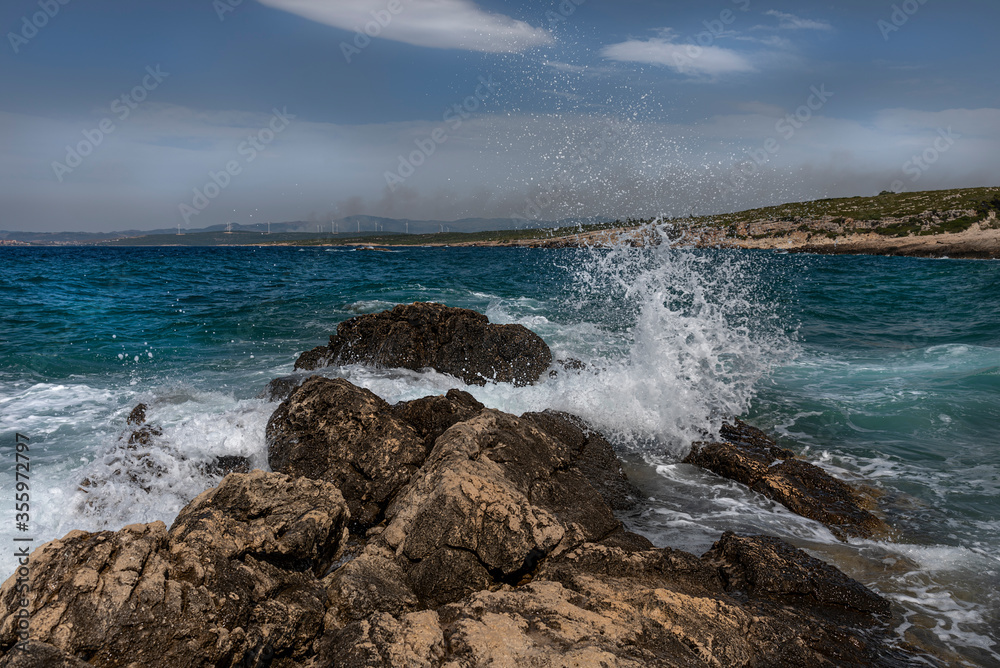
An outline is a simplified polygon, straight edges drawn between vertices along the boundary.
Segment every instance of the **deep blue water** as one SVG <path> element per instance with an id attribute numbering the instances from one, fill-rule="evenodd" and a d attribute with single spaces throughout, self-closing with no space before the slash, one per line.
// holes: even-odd
<path id="1" fill-rule="evenodd" d="M 467 389 L 488 405 L 517 413 L 550 407 L 577 412 L 611 435 L 650 501 L 626 521 L 658 543 L 701 552 L 725 529 L 778 534 L 834 563 L 896 601 L 898 634 L 967 666 L 1000 664 L 1000 262 L 834 257 L 727 251 L 695 253 L 662 248 L 645 250 L 409 249 L 392 253 L 292 248 L 0 249 L 0 498 L 12 498 L 14 433 L 32 438 L 33 502 L 31 533 L 39 542 L 75 529 L 116 528 L 135 521 L 170 520 L 184 504 L 215 481 L 198 467 L 220 454 L 241 454 L 266 467 L 263 428 L 275 406 L 255 397 L 270 378 L 291 373 L 296 355 L 325 341 L 342 319 L 412 301 L 436 301 L 486 312 L 494 322 L 522 322 L 545 338 L 558 358 L 575 357 L 589 366 L 583 374 L 566 374 L 529 389 L 497 385 Z M 886 492 L 887 511 L 903 535 L 894 543 L 856 541 L 844 546 L 824 529 L 736 486 L 677 463 L 691 442 L 735 413 L 781 436 L 784 443 L 840 475 L 863 477 Z M 355 368 L 330 370 L 395 401 L 443 391 L 462 383 L 441 374 Z M 164 432 L 150 456 L 157 466 L 151 475 L 119 441 L 129 409 L 142 400 Z M 12 507 L 4 504 L 0 540 L 15 534 Z M 87 494 L 77 489 L 84 478 L 98 483 Z"/>

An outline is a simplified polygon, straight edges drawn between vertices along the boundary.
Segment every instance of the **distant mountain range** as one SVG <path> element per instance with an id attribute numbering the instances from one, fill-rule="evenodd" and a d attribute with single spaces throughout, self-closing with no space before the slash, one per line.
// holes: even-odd
<path id="1" fill-rule="evenodd" d="M 388 234 L 426 234 L 440 232 L 464 233 L 518 229 L 551 228 L 612 222 L 610 219 L 595 217 L 554 221 L 521 220 L 508 218 L 472 218 L 450 221 L 396 219 L 363 215 L 356 215 L 333 221 L 322 222 L 300 221 L 291 222 L 219 225 L 196 229 L 180 229 L 184 235 L 226 232 L 254 232 L 262 234 L 307 234 L 321 236 L 354 236 L 379 233 Z M 135 239 L 151 236 L 177 235 L 177 228 L 149 230 L 128 230 L 104 233 L 72 232 L 46 233 L 11 231 L 0 231 L 0 240 L 15 241 L 39 245 L 62 245 L 93 244 L 122 239 Z"/>

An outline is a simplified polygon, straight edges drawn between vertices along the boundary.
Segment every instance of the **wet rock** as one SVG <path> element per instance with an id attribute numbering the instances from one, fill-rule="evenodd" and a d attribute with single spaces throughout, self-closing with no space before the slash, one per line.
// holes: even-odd
<path id="1" fill-rule="evenodd" d="M 578 373 L 583 371 L 587 368 L 586 364 L 579 360 L 574 358 L 569 358 L 565 359 L 559 359 L 555 361 L 558 369 L 554 368 L 549 373 L 550 378 L 557 378 L 561 373 L 572 372 Z"/>
<path id="2" fill-rule="evenodd" d="M 273 402 L 276 401 L 283 401 L 289 397 L 294 391 L 300 387 L 304 380 L 301 376 L 295 375 L 276 378 L 270 381 L 263 391 L 257 397 Z"/>
<path id="3" fill-rule="evenodd" d="M 0 665 L 193 666 L 356 667 L 575 666 L 911 666 L 914 660 L 889 644 L 886 601 L 832 567 L 774 538 L 725 535 L 703 557 L 661 548 L 626 530 L 612 513 L 612 505 L 628 506 L 635 495 L 608 443 L 576 417 L 550 412 L 515 416 L 485 408 L 463 391 L 392 405 L 349 383 L 316 376 L 305 381 L 277 410 L 267 428 L 272 462 L 294 473 L 233 474 L 186 506 L 168 531 L 161 522 L 94 534 L 75 532 L 41 547 L 32 556 L 32 655 L 15 656 L 16 575 L 0 586 Z M 764 436 L 738 423 L 729 437 L 744 442 L 748 462 L 778 456 Z M 361 530 L 348 536 L 349 507 L 367 515 Z"/>
<path id="4" fill-rule="evenodd" d="M 583 420 L 569 414 L 555 411 L 547 411 L 543 413 L 525 413 L 522 418 L 530 421 L 568 448 L 566 455 L 572 458 L 575 465 L 590 484 L 614 511 L 633 510 L 642 494 L 626 477 L 621 464 L 610 443 L 599 433 L 589 428 Z"/>
<path id="5" fill-rule="evenodd" d="M 822 608 L 825 613 L 850 615 L 853 622 L 870 625 L 890 614 L 890 605 L 886 600 L 832 566 L 808 555 L 776 538 L 763 536 L 739 536 L 727 531 L 703 558 L 718 569 L 726 592 L 739 592 L 754 599 L 765 599 L 802 608 Z"/>
<path id="6" fill-rule="evenodd" d="M 90 664 L 49 644 L 32 640 L 11 650 L 0 661 L 0 668 L 86 668 Z"/>
<path id="7" fill-rule="evenodd" d="M 249 473 L 251 469 L 251 462 L 249 458 L 241 456 L 218 456 L 213 461 L 202 468 L 203 472 L 209 475 L 224 477 L 231 473 Z"/>
<path id="8" fill-rule="evenodd" d="M 140 403 L 133 408 L 126 420 L 127 425 L 139 427 L 128 436 L 127 440 L 128 446 L 146 446 L 150 445 L 155 437 L 162 435 L 162 430 L 155 426 L 146 424 L 146 415 L 148 408 L 147 404 Z"/>
<path id="9" fill-rule="evenodd" d="M 355 386 L 345 380 L 313 376 L 279 406 L 268 422 L 266 430 L 269 464 L 274 471 L 331 482 L 345 495 L 354 522 L 360 529 L 378 524 L 388 502 L 409 480 L 422 463 L 426 455 L 424 438 L 411 424 L 396 416 L 391 406 L 372 392 Z"/>
<path id="10" fill-rule="evenodd" d="M 29 597 L 32 639 L 95 666 L 133 666 L 300 665 L 323 628 L 325 592 L 317 577 L 335 560 L 346 531 L 347 509 L 339 492 L 327 483 L 259 472 L 229 475 L 218 487 L 199 496 L 183 510 L 169 531 L 162 522 L 130 526 L 116 532 L 74 532 L 40 547 L 31 555 L 32 585 Z M 0 621 L 0 649 L 7 653 L 5 660 L 15 659 L 14 624 L 19 597 L 14 576 L 0 588 L 4 616 Z M 38 652 L 52 654 L 48 648 L 39 647 Z"/>
<path id="11" fill-rule="evenodd" d="M 729 666 L 917 666 L 913 660 L 888 646 L 886 627 L 879 617 L 857 613 L 865 628 L 846 630 L 841 621 L 825 617 L 823 608 L 801 610 L 755 597 L 761 590 L 734 599 L 725 591 L 715 562 L 672 550 L 629 551 L 603 545 L 585 544 L 542 566 L 534 580 L 521 587 L 504 586 L 479 591 L 435 610 L 413 611 L 400 614 L 380 613 L 328 630 L 319 644 L 320 665 L 383 667 L 399 666 L 484 665 L 561 667 L 565 666 L 680 667 Z M 825 581 L 822 573 L 815 575 L 820 588 Z M 788 556 L 803 554 L 787 546 Z"/>
<path id="12" fill-rule="evenodd" d="M 650 543 L 627 532 L 579 468 L 580 450 L 560 441 L 539 428 L 534 421 L 486 409 L 473 418 L 455 425 L 441 435 L 417 476 L 390 505 L 386 513 L 387 525 L 379 539 L 399 556 L 416 594 L 427 603 L 441 605 L 483 588 L 486 584 L 517 584 L 529 579 L 542 562 L 585 542 L 612 541 L 647 549 Z"/>
<path id="13" fill-rule="evenodd" d="M 891 534 L 891 528 L 871 512 L 874 507 L 874 500 L 861 490 L 833 477 L 822 469 L 797 458 L 792 451 L 778 447 L 774 441 L 761 431 L 738 420 L 735 424 L 724 426 L 721 434 L 725 441 L 715 443 L 696 443 L 684 461 L 746 485 L 761 494 L 784 505 L 794 512 L 827 525 L 839 537 L 884 537 Z"/>
<path id="14" fill-rule="evenodd" d="M 140 403 L 134 407 L 127 419 L 126 423 L 130 425 L 140 426 L 146 422 L 146 412 L 148 408 L 146 404 Z"/>
<path id="15" fill-rule="evenodd" d="M 389 311 L 359 316 L 342 322 L 326 348 L 318 348 L 303 354 L 296 363 L 295 369 L 312 370 L 329 364 L 360 364 L 417 370 L 429 368 L 458 377 L 468 384 L 484 385 L 487 381 L 504 382 L 524 385 L 535 383 L 552 363 L 551 351 L 542 339 L 523 326 L 490 324 L 487 317 L 473 311 L 431 303 L 415 303 L 398 306 Z"/>
<path id="16" fill-rule="evenodd" d="M 444 396 L 431 396 L 407 402 L 402 402 L 393 407 L 393 413 L 414 427 L 419 435 L 423 438 L 428 454 L 438 437 L 455 424 L 473 418 L 486 408 L 470 394 L 453 388 Z"/>

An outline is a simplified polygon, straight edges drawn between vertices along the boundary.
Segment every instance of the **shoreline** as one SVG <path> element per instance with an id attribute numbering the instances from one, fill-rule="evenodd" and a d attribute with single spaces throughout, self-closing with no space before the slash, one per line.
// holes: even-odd
<path id="1" fill-rule="evenodd" d="M 975 224 L 961 232 L 900 236 L 889 236 L 872 231 L 835 235 L 823 234 L 811 229 L 775 229 L 770 220 L 751 224 L 744 228 L 749 234 L 730 235 L 725 229 L 714 227 L 689 228 L 668 233 L 673 246 L 703 249 L 739 249 L 834 255 L 867 255 L 949 259 L 1000 259 L 1000 228 Z M 649 227 L 607 229 L 562 236 L 505 240 L 479 240 L 413 244 L 385 242 L 377 243 L 354 241 L 343 243 L 269 243 L 198 245 L 174 244 L 159 244 L 116 246 L 84 244 L 54 246 L 61 248 L 336 248 L 377 251 L 406 248 L 521 248 L 540 249 L 597 248 L 621 245 L 642 246 L 662 243 L 663 238 Z M 54 247 L 46 245 L 18 244 L 3 247 L 21 249 Z"/>

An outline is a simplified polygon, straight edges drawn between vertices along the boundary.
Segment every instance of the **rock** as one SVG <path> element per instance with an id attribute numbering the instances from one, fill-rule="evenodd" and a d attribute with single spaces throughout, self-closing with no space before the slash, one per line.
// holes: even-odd
<path id="1" fill-rule="evenodd" d="M 8 652 L 0 661 L 0 668 L 87 668 L 89 664 L 68 653 L 64 652 L 49 644 L 30 640 L 24 646 L 20 646 Z"/>
<path id="2" fill-rule="evenodd" d="M 162 435 L 162 430 L 155 426 L 146 424 L 146 415 L 148 408 L 147 404 L 140 403 L 134 407 L 127 419 L 125 424 L 138 427 L 128 436 L 127 443 L 133 448 L 139 445 L 146 446 L 150 445 L 154 437 Z"/>
<path id="3" fill-rule="evenodd" d="M 315 349 L 302 355 L 296 363 L 295 369 L 312 370 L 330 364 L 360 364 L 416 370 L 428 368 L 457 377 L 469 384 L 483 385 L 488 381 L 526 385 L 536 382 L 552 363 L 551 352 L 543 340 L 521 325 L 491 325 L 487 317 L 473 311 L 431 303 L 416 303 L 398 306 L 389 311 L 359 316 L 340 323 L 328 346 Z"/>
<path id="4" fill-rule="evenodd" d="M 840 538 L 848 536 L 867 538 L 889 536 L 891 528 L 870 511 L 874 506 L 874 501 L 869 495 L 833 477 L 821 468 L 797 458 L 792 451 L 778 447 L 773 440 L 761 431 L 738 420 L 735 425 L 724 425 L 721 436 L 726 440 L 715 443 L 696 443 L 684 461 L 741 483 L 771 499 L 783 504 L 793 512 L 825 524 Z"/>
<path id="5" fill-rule="evenodd" d="M 776 538 L 761 536 L 739 536 L 727 531 L 703 558 L 718 569 L 727 593 L 739 592 L 756 599 L 765 599 L 799 608 L 822 608 L 825 613 L 844 614 L 851 616 L 854 623 L 871 625 L 879 617 L 887 617 L 890 613 L 890 606 L 888 602 L 858 582 L 849 578 L 833 566 L 814 558 Z"/>
<path id="6" fill-rule="evenodd" d="M 915 666 L 913 659 L 889 647 L 887 628 L 879 617 L 859 613 L 860 628 L 845 630 L 840 621 L 824 616 L 825 608 L 795 608 L 776 605 L 768 598 L 756 598 L 759 589 L 737 599 L 726 594 L 715 562 L 672 550 L 628 551 L 609 546 L 586 544 L 545 564 L 532 582 L 517 588 L 506 586 L 477 592 L 435 610 L 410 611 L 395 615 L 383 611 L 326 632 L 319 644 L 319 665 L 375 668 L 401 666 L 519 666 L 558 667 L 579 666 L 662 667 L 747 666 Z M 809 558 L 787 545 L 787 555 Z M 816 586 L 824 587 L 823 573 L 817 572 Z"/>
<path id="7" fill-rule="evenodd" d="M 146 421 L 146 412 L 148 408 L 146 404 L 141 403 L 134 407 L 127 419 L 127 424 L 138 426 L 144 424 Z"/>
<path id="8" fill-rule="evenodd" d="M 302 384 L 304 380 L 301 376 L 295 375 L 276 378 L 270 381 L 263 391 L 257 397 L 273 402 L 285 400 Z"/>
<path id="9" fill-rule="evenodd" d="M 401 403 L 393 407 L 393 413 L 414 427 L 424 441 L 426 451 L 429 453 L 438 437 L 455 424 L 473 418 L 486 408 L 470 394 L 453 388 L 444 396 L 434 396 Z"/>
<path id="10" fill-rule="evenodd" d="M 32 587 L 29 596 L 32 639 L 40 644 L 33 652 L 75 666 L 67 656 L 98 666 L 133 666 L 300 665 L 323 628 L 325 592 L 318 578 L 335 561 L 345 536 L 348 511 L 339 492 L 327 483 L 259 472 L 229 475 L 218 487 L 202 494 L 183 510 L 169 531 L 162 522 L 130 526 L 116 532 L 73 532 L 32 552 Z M 14 661 L 14 615 L 17 605 L 16 577 L 9 578 L 0 589 L 4 615 L 0 622 L 0 648 Z"/>
<path id="11" fill-rule="evenodd" d="M 411 425 L 395 415 L 389 404 L 371 392 L 355 386 L 345 380 L 313 376 L 282 403 L 269 420 L 266 430 L 269 464 L 274 471 L 326 481 L 336 485 L 347 501 L 354 522 L 358 528 L 367 528 L 380 522 L 385 508 L 392 497 L 407 483 L 426 457 L 424 437 Z"/>
<path id="12" fill-rule="evenodd" d="M 568 456 L 572 457 L 575 465 L 608 506 L 617 511 L 634 510 L 642 494 L 625 476 L 621 463 L 610 444 L 601 434 L 588 428 L 582 420 L 566 413 L 547 411 L 543 413 L 526 413 L 521 418 L 529 420 L 545 432 L 569 448 Z"/>
<path id="13" fill-rule="evenodd" d="M 227 455 L 228 456 L 218 456 L 210 463 L 201 468 L 205 474 L 223 477 L 231 473 L 249 473 L 251 469 L 251 461 L 248 457 Z"/>
<path id="14" fill-rule="evenodd" d="M 429 606 L 445 604 L 492 584 L 517 584 L 529 578 L 543 561 L 585 542 L 610 541 L 647 549 L 650 543 L 626 531 L 576 464 L 581 452 L 538 428 L 534 421 L 486 409 L 472 419 L 456 424 L 439 437 L 420 471 L 386 510 L 387 527 L 378 538 L 397 555 L 415 593 Z"/>

